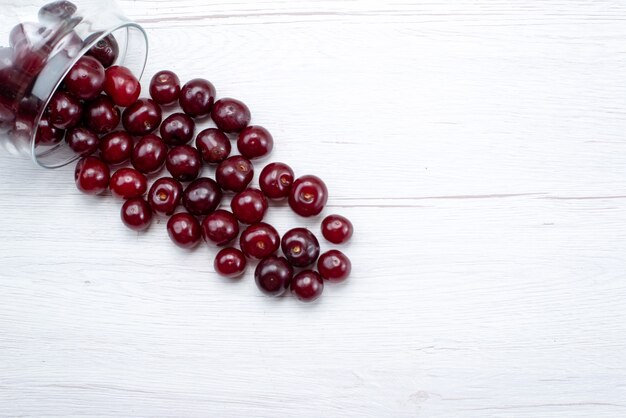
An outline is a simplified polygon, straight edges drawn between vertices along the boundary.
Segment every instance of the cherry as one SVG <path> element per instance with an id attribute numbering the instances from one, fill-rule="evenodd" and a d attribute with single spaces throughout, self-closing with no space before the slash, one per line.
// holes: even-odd
<path id="1" fill-rule="evenodd" d="M 184 113 L 174 113 L 166 118 L 160 126 L 160 132 L 164 142 L 169 146 L 173 146 L 186 144 L 193 138 L 195 126 L 195 123 L 193 119 Z"/>
<path id="2" fill-rule="evenodd" d="M 122 116 L 122 123 L 127 132 L 136 136 L 146 135 L 158 128 L 161 123 L 162 117 L 162 112 L 160 107 L 157 103 L 150 99 L 140 99 L 125 109 Z"/>
<path id="3" fill-rule="evenodd" d="M 78 99 L 91 100 L 98 97 L 102 91 L 105 80 L 105 72 L 104 68 L 100 62 L 94 58 L 89 56 L 82 56 L 70 70 L 66 76 L 64 81 L 66 90 Z"/>
<path id="4" fill-rule="evenodd" d="M 287 164 L 276 162 L 267 165 L 261 172 L 259 179 L 260 188 L 269 199 L 281 199 L 288 196 L 294 180 L 294 172 Z"/>
<path id="5" fill-rule="evenodd" d="M 108 96 L 102 95 L 87 104 L 83 112 L 86 126 L 97 134 L 105 134 L 110 132 L 116 128 L 120 121 L 120 112 L 111 99 Z"/>
<path id="6" fill-rule="evenodd" d="M 242 276 L 245 271 L 247 261 L 243 253 L 239 250 L 235 248 L 229 247 L 230 248 L 225 248 L 219 251 L 215 258 L 214 265 L 215 271 L 222 276 L 229 278 L 236 278 Z"/>
<path id="7" fill-rule="evenodd" d="M 323 280 L 319 274 L 312 270 L 304 270 L 299 273 L 292 279 L 290 287 L 292 293 L 299 300 L 303 302 L 310 302 L 314 301 L 320 297 L 324 288 L 324 284 Z"/>
<path id="8" fill-rule="evenodd" d="M 198 216 L 202 216 L 207 215 L 215 210 L 220 203 L 222 198 L 222 191 L 217 183 L 212 179 L 204 177 L 195 180 L 188 185 L 183 194 L 183 204 L 189 213 Z"/>
<path id="9" fill-rule="evenodd" d="M 353 233 L 353 225 L 348 219 L 340 215 L 329 215 L 322 221 L 321 230 L 324 238 L 330 242 L 336 244 L 341 244 L 347 242 L 351 237 Z"/>
<path id="10" fill-rule="evenodd" d="M 238 156 L 231 156 L 219 164 L 216 170 L 216 180 L 223 190 L 238 192 L 243 191 L 251 181 L 253 177 L 253 167 L 251 162 L 242 156 L 236 155 Z"/>
<path id="11" fill-rule="evenodd" d="M 299 215 L 305 217 L 315 216 L 322 211 L 327 202 L 328 196 L 328 191 L 324 182 L 318 177 L 310 175 L 306 175 L 299 178 L 294 181 L 289 197 L 289 204 L 293 211 Z"/>
<path id="12" fill-rule="evenodd" d="M 261 191 L 257 189 L 250 188 L 239 193 L 234 196 L 231 202 L 231 208 L 236 218 L 241 222 L 247 224 L 257 223 L 262 221 L 268 208 L 268 203 L 265 197 Z"/>
<path id="13" fill-rule="evenodd" d="M 115 165 L 124 163 L 130 159 L 133 151 L 133 139 L 127 132 L 121 131 L 116 131 L 108 134 L 101 138 L 99 148 L 102 159 L 109 164 Z"/>
<path id="14" fill-rule="evenodd" d="M 151 96 L 153 100 L 161 105 L 169 105 L 175 103 L 179 98 L 181 88 L 180 87 L 180 81 L 177 75 L 170 71 L 159 71 L 151 79 L 149 90 Z"/>
<path id="15" fill-rule="evenodd" d="M 240 153 L 245 157 L 251 160 L 262 157 L 270 153 L 273 148 L 273 137 L 266 129 L 260 126 L 249 126 L 240 132 L 237 142 L 237 146 Z"/>
<path id="16" fill-rule="evenodd" d="M 77 6 L 69 1 L 56 1 L 45 5 L 39 9 L 38 16 L 40 21 L 49 21 L 64 20 L 68 19 L 74 15 L 77 10 Z"/>
<path id="17" fill-rule="evenodd" d="M 260 259 L 266 258 L 278 250 L 280 243 L 280 236 L 274 227 L 266 223 L 261 222 L 261 223 L 250 225 L 244 230 L 240 237 L 240 249 L 249 257 Z"/>
<path id="18" fill-rule="evenodd" d="M 218 129 L 212 128 L 208 128 L 199 133 L 196 139 L 196 147 L 200 152 L 204 161 L 210 164 L 217 164 L 225 160 L 229 155 L 231 151 L 231 144 L 229 139 L 223 132 Z"/>
<path id="19" fill-rule="evenodd" d="M 108 68 L 114 64 L 119 54 L 119 47 L 115 38 L 111 33 L 100 40 L 88 50 L 86 54 L 95 58 L 100 61 L 104 68 Z M 87 45 L 91 43 L 96 37 L 100 36 L 100 34 L 93 34 L 83 41 Z"/>
<path id="20" fill-rule="evenodd" d="M 203 237 L 207 243 L 211 242 L 218 246 L 222 246 L 227 244 L 237 237 L 239 230 L 239 225 L 237 220 L 233 214 L 225 210 L 219 209 L 205 217 L 201 224 L 203 233 Z"/>
<path id="21" fill-rule="evenodd" d="M 107 164 L 98 158 L 94 157 L 85 157 L 78 161 L 75 170 L 75 180 L 77 188 L 82 192 L 86 194 L 95 195 L 103 193 L 107 188 L 109 184 L 110 172 Z"/>
<path id="22" fill-rule="evenodd" d="M 171 216 L 167 224 L 167 230 L 171 240 L 178 246 L 182 248 L 189 249 L 194 248 L 200 242 L 201 236 L 201 229 L 197 219 L 189 213 L 181 212 L 182 213 L 177 213 Z"/>
<path id="23" fill-rule="evenodd" d="M 77 127 L 66 132 L 65 140 L 70 148 L 76 153 L 81 156 L 87 156 L 92 154 L 98 150 L 99 140 L 97 136 L 93 132 L 86 128 L 82 127 Z"/>
<path id="24" fill-rule="evenodd" d="M 285 233 L 281 241 L 281 248 L 284 255 L 294 267 L 306 267 L 312 264 L 317 260 L 320 253 L 320 246 L 318 241 L 314 234 L 305 228 L 294 228 Z"/>
<path id="25" fill-rule="evenodd" d="M 111 177 L 109 185 L 112 195 L 119 198 L 128 199 L 139 197 L 145 193 L 147 189 L 147 179 L 142 173 L 132 168 L 121 168 L 114 173 Z"/>
<path id="26" fill-rule="evenodd" d="M 179 98 L 179 103 L 184 112 L 190 116 L 195 117 L 207 116 L 211 111 L 215 99 L 216 91 L 212 83 L 204 79 L 197 78 L 190 81 L 182 87 Z"/>
<path id="27" fill-rule="evenodd" d="M 250 123 L 251 117 L 250 111 L 244 103 L 238 100 L 230 98 L 224 98 L 215 102 L 215 103 L 211 112 L 211 116 L 217 127 L 221 130 L 228 133 L 240 132 Z"/>
<path id="28" fill-rule="evenodd" d="M 53 126 L 60 129 L 68 129 L 76 126 L 80 123 L 82 115 L 82 106 L 80 101 L 69 94 L 69 93 L 61 91 L 57 91 L 52 97 L 49 104 L 50 114 L 50 120 Z"/>
<path id="29" fill-rule="evenodd" d="M 157 135 L 150 134 L 141 138 L 135 145 L 131 158 L 132 165 L 139 171 L 145 174 L 153 174 L 161 170 L 165 162 L 167 151 L 167 147 L 163 141 Z"/>
<path id="30" fill-rule="evenodd" d="M 52 145 L 57 143 L 63 140 L 64 134 L 64 130 L 53 127 L 48 117 L 42 116 L 39 122 L 35 137 L 36 144 L 41 145 Z"/>
<path id="31" fill-rule="evenodd" d="M 164 177 L 155 181 L 148 192 L 148 201 L 154 212 L 168 216 L 174 213 L 181 200 L 183 189 L 181 183 L 172 178 Z"/>
<path id="32" fill-rule="evenodd" d="M 121 210 L 121 218 L 124 224 L 129 228 L 136 231 L 144 231 L 150 226 L 152 219 L 152 212 L 148 203 L 142 197 L 135 197 L 125 201 Z"/>
<path id="33" fill-rule="evenodd" d="M 351 271 L 351 263 L 347 256 L 340 251 L 336 250 L 329 250 L 321 255 L 318 260 L 317 266 L 320 274 L 323 278 L 333 282 L 342 282 L 348 277 Z"/>
<path id="34" fill-rule="evenodd" d="M 168 152 L 166 159 L 166 168 L 175 179 L 184 182 L 190 181 L 198 177 L 202 166 L 202 162 L 199 152 L 194 148 L 188 145 L 181 145 L 173 148 Z"/>
<path id="35" fill-rule="evenodd" d="M 127 67 L 120 66 L 112 66 L 106 69 L 104 84 L 103 88 L 107 95 L 109 95 L 115 104 L 122 107 L 126 107 L 131 105 L 136 102 L 139 97 L 141 90 L 141 86 L 138 80 Z"/>
<path id="36" fill-rule="evenodd" d="M 270 256 L 261 261 L 257 266 L 255 270 L 255 281 L 258 287 L 264 294 L 275 297 L 283 294 L 289 287 L 293 274 L 293 268 L 284 257 Z"/>

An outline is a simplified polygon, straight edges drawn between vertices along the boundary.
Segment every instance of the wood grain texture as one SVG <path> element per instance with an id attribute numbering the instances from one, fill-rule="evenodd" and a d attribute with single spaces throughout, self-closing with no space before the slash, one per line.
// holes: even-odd
<path id="1" fill-rule="evenodd" d="M 165 67 L 177 71 L 183 80 L 202 75 L 214 81 L 220 95 L 240 98 L 252 107 L 254 122 L 271 129 L 277 142 L 272 159 L 290 162 L 297 172 L 323 175 L 332 193 L 326 213 L 339 212 L 354 220 L 355 239 L 346 249 L 355 267 L 349 283 L 327 287 L 320 302 L 306 307 L 289 297 L 274 301 L 259 294 L 250 275 L 237 283 L 219 279 L 211 268 L 214 251 L 203 247 L 189 253 L 174 248 L 167 239 L 162 219 L 145 234 L 130 233 L 119 223 L 119 201 L 81 196 L 73 187 L 72 166 L 50 172 L 34 168 L 27 161 L 0 154 L 0 416 L 441 417 L 613 417 L 626 415 L 626 226 L 626 48 L 626 5 L 615 1 L 388 1 L 268 1 L 131 0 L 121 2 L 128 14 L 146 27 L 151 44 L 147 75 Z M 283 205 L 268 214 L 281 232 L 300 224 L 317 230 L 317 221 L 295 219 Z"/>

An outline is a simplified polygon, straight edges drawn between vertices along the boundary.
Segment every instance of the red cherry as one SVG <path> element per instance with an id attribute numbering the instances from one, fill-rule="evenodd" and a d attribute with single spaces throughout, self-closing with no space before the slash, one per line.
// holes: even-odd
<path id="1" fill-rule="evenodd" d="M 75 170 L 75 180 L 77 188 L 82 192 L 86 194 L 95 195 L 103 193 L 107 188 L 109 184 L 110 172 L 106 163 L 95 157 L 86 157 L 78 161 Z"/>
<path id="2" fill-rule="evenodd" d="M 215 102 L 211 114 L 211 116 L 217 127 L 221 130 L 228 133 L 240 132 L 250 123 L 251 117 L 250 111 L 244 103 L 238 100 L 230 98 L 224 98 Z"/>
<path id="3" fill-rule="evenodd" d="M 114 173 L 111 177 L 109 185 L 112 195 L 119 198 L 128 199 L 142 196 L 147 191 L 147 180 L 145 176 L 135 169 L 129 168 L 121 168 Z"/>
<path id="4" fill-rule="evenodd" d="M 189 213 L 181 212 L 182 213 L 177 213 L 171 216 L 167 224 L 167 229 L 171 240 L 178 246 L 182 248 L 189 249 L 194 248 L 200 242 L 201 236 L 201 229 L 197 219 Z"/>
<path id="5" fill-rule="evenodd" d="M 320 297 L 323 291 L 324 283 L 320 275 L 316 272 L 312 270 L 304 270 L 296 275 L 292 280 L 290 286 L 291 292 L 295 295 L 297 299 L 303 302 L 310 302 L 314 301 Z"/>
<path id="6" fill-rule="evenodd" d="M 141 86 L 138 80 L 128 68 L 120 66 L 113 66 L 106 69 L 104 84 L 104 90 L 111 98 L 115 104 L 122 107 L 126 107 L 136 102 L 140 95 L 141 90 Z"/>
<path id="7" fill-rule="evenodd" d="M 231 248 L 225 248 L 218 252 L 215 258 L 214 265 L 215 271 L 222 276 L 229 278 L 237 278 L 242 276 L 245 271 L 247 261 L 243 253 L 238 249 L 230 247 Z"/>
<path id="8" fill-rule="evenodd" d="M 330 242 L 336 244 L 341 244 L 347 242 L 351 237 L 353 233 L 353 225 L 348 219 L 340 215 L 328 215 L 322 222 L 321 228 L 323 236 Z"/>
<path id="9" fill-rule="evenodd" d="M 124 224 L 129 228 L 136 231 L 144 231 L 150 226 L 152 219 L 152 214 L 151 209 L 147 202 L 142 197 L 136 197 L 125 201 L 121 210 L 121 217 Z"/>
<path id="10" fill-rule="evenodd" d="M 340 251 L 336 250 L 331 250 L 324 253 L 319 257 L 317 265 L 319 273 L 323 278 L 333 282 L 342 282 L 348 277 L 351 271 L 351 263 L 348 257 Z"/>
<path id="11" fill-rule="evenodd" d="M 251 160 L 263 157 L 269 154 L 273 148 L 273 137 L 266 129 L 260 126 L 249 126 L 240 132 L 237 142 L 237 146 L 240 153 L 245 157 Z"/>

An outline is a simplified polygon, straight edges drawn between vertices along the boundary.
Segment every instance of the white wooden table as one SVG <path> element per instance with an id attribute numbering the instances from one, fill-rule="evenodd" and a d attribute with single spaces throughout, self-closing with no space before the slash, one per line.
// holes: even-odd
<path id="1" fill-rule="evenodd" d="M 350 281 L 327 289 L 319 303 L 307 307 L 292 298 L 270 299 L 259 293 L 250 274 L 237 283 L 219 278 L 212 270 L 213 251 L 204 246 L 191 253 L 176 249 L 168 240 L 163 221 L 144 234 L 131 233 L 119 222 L 119 202 L 109 196 L 95 199 L 80 195 L 73 183 L 73 167 L 43 172 L 26 161 L 0 155 L 0 416 L 399 417 L 626 417 L 626 4 L 618 1 L 569 0 L 541 1 L 441 0 L 424 3 L 405 1 L 285 1 L 129 0 L 122 2 L 127 13 L 147 28 L 151 44 L 147 75 L 164 68 L 177 71 L 182 79 L 205 76 L 215 83 L 219 95 L 241 98 L 253 109 L 253 121 L 270 129 L 277 142 L 272 159 L 291 163 L 298 173 L 323 175 L 332 193 L 326 213 L 340 212 L 353 220 L 356 230 L 353 243 L 345 248 L 355 266 Z M 268 219 L 283 232 L 297 224 L 317 229 L 318 221 L 302 221 L 282 207 L 272 209 Z"/>

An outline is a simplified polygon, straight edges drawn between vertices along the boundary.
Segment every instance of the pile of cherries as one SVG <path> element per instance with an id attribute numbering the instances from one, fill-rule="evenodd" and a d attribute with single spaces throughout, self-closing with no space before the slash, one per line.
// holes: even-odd
<path id="1" fill-rule="evenodd" d="M 340 251 L 333 249 L 320 255 L 320 243 L 314 234 L 306 228 L 290 229 L 281 238 L 276 228 L 263 221 L 271 201 L 286 200 L 297 216 L 310 217 L 319 215 L 327 204 L 328 192 L 323 180 L 313 175 L 296 176 L 288 165 L 280 162 L 269 163 L 260 171 L 259 188 L 250 187 L 255 169 L 253 162 L 269 155 L 275 143 L 270 132 L 261 126 L 251 125 L 251 112 L 243 102 L 230 98 L 216 99 L 216 90 L 209 81 L 199 78 L 191 80 L 182 86 L 176 74 L 170 71 L 160 71 L 152 77 L 149 88 L 150 98 L 141 98 L 141 84 L 129 69 L 115 64 L 119 49 L 114 37 L 110 35 L 100 41 L 73 66 L 49 102 L 38 128 L 37 141 L 56 143 L 64 139 L 69 147 L 81 157 L 75 168 L 75 181 L 79 190 L 89 195 L 99 195 L 110 189 L 113 196 L 124 200 L 121 210 L 122 222 L 134 231 L 146 231 L 155 215 L 168 217 L 167 230 L 170 238 L 179 247 L 192 249 L 203 239 L 209 244 L 222 247 L 215 257 L 214 266 L 217 273 L 230 278 L 241 277 L 249 259 L 260 260 L 255 271 L 255 280 L 261 292 L 277 297 L 289 289 L 301 301 L 313 301 L 322 294 L 325 279 L 332 282 L 341 282 L 347 278 L 351 269 L 350 260 Z M 323 219 L 320 229 L 324 238 L 335 245 L 345 243 L 353 233 L 352 224 L 344 216 L 330 215 Z M 215 178 L 200 177 L 204 164 L 217 166 Z M 196 122 L 205 121 L 210 117 L 215 125 L 196 134 Z M 225 195 L 233 194 L 229 210 L 220 206 Z M 170 175 L 158 178 L 148 187 L 148 177 L 158 177 L 164 166 Z M 170 112 L 176 104 L 181 109 L 164 118 L 162 107 Z M 232 155 L 231 139 L 235 141 L 239 155 Z M 280 247 L 283 256 L 276 255 Z M 238 237 L 239 249 L 234 246 Z"/>

